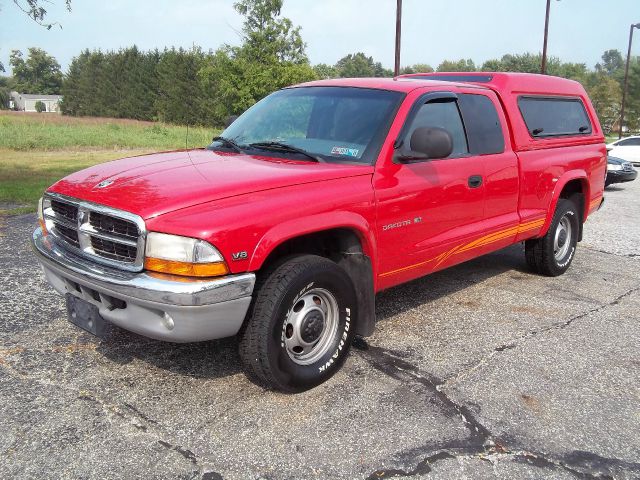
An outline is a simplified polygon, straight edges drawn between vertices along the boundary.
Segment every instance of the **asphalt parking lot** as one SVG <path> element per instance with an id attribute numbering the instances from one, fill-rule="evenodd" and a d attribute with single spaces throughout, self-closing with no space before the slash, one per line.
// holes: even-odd
<path id="1" fill-rule="evenodd" d="M 0 218 L 0 426 L 0 478 L 181 478 L 185 479 L 422 478 L 518 479 L 549 478 L 640 478 L 640 182 L 607 188 L 605 206 L 589 220 L 572 268 L 562 278 L 544 278 L 527 273 L 521 246 L 515 246 L 378 295 L 378 324 L 375 336 L 357 342 L 343 370 L 327 383 L 311 391 L 294 396 L 262 391 L 242 375 L 233 339 L 179 346 L 149 340 L 115 329 L 102 341 L 67 323 L 63 300 L 47 287 L 26 242 L 36 222 L 33 215 Z"/>

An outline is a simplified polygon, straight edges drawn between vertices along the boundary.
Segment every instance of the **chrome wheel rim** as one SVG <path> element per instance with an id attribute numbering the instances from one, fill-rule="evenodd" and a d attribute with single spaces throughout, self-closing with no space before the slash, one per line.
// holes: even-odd
<path id="1" fill-rule="evenodd" d="M 569 219 L 565 214 L 561 219 L 557 226 L 554 237 L 554 257 L 558 262 L 564 259 L 571 247 L 572 239 L 572 227 Z"/>
<path id="2" fill-rule="evenodd" d="M 299 365 L 309 365 L 319 360 L 332 348 L 337 335 L 339 319 L 339 310 L 337 301 L 332 293 L 327 290 L 315 287 L 296 300 L 294 304 L 288 312 L 283 327 L 283 340 L 285 348 L 290 358 Z"/>

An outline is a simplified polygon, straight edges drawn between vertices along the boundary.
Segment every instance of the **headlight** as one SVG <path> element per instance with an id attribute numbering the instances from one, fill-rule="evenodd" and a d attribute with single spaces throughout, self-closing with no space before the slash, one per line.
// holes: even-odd
<path id="1" fill-rule="evenodd" d="M 215 247 L 203 240 L 154 232 L 150 232 L 147 236 L 145 255 L 145 269 L 153 271 L 177 275 L 200 277 L 208 277 L 224 275 L 229 272 L 223 257 Z"/>
<path id="2" fill-rule="evenodd" d="M 623 170 L 623 166 L 619 164 L 608 164 L 607 166 L 607 170 L 610 171 L 618 171 Z"/>

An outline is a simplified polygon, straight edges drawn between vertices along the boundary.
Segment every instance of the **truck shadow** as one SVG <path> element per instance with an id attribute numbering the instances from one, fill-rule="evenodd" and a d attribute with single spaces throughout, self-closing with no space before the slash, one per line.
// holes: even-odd
<path id="1" fill-rule="evenodd" d="M 110 360 L 120 364 L 127 364 L 135 360 L 150 364 L 157 368 L 181 375 L 209 379 L 231 376 L 243 372 L 237 350 L 237 339 L 233 337 L 217 340 L 196 343 L 178 344 L 152 340 L 113 326 L 105 337 L 100 342 L 96 350 Z"/>
<path id="2" fill-rule="evenodd" d="M 521 280 L 530 275 L 524 257 L 524 248 L 522 244 L 516 244 L 492 253 L 426 276 L 379 293 L 376 297 L 376 323 L 419 306 L 468 288 L 503 273 L 510 272 L 514 280 Z"/>
<path id="3" fill-rule="evenodd" d="M 242 368 L 237 349 L 237 339 L 233 338 L 186 344 L 174 344 L 147 339 L 114 326 L 100 342 L 96 350 L 112 361 L 123 364 L 138 360 L 176 374 L 208 379 L 225 377 L 241 373 Z M 382 292 L 376 296 L 377 322 L 470 287 L 487 279 L 510 271 L 515 280 L 527 277 L 523 248 L 520 244 L 505 249 Z"/>

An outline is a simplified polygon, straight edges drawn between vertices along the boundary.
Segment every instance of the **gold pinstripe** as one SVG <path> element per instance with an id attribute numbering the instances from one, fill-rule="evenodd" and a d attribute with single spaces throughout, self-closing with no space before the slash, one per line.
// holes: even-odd
<path id="1" fill-rule="evenodd" d="M 525 222 L 517 226 L 506 229 L 483 236 L 470 242 L 458 245 L 434 258 L 411 265 L 387 272 L 381 274 L 380 276 L 384 277 L 420 267 L 434 261 L 436 262 L 435 267 L 436 267 L 455 254 L 463 253 L 504 239 L 509 237 L 515 235 L 542 227 L 545 222 L 545 218 Z"/>
<path id="2" fill-rule="evenodd" d="M 593 210 L 593 209 L 599 205 L 602 199 L 602 196 L 600 196 L 590 202 L 589 207 L 589 211 Z"/>

